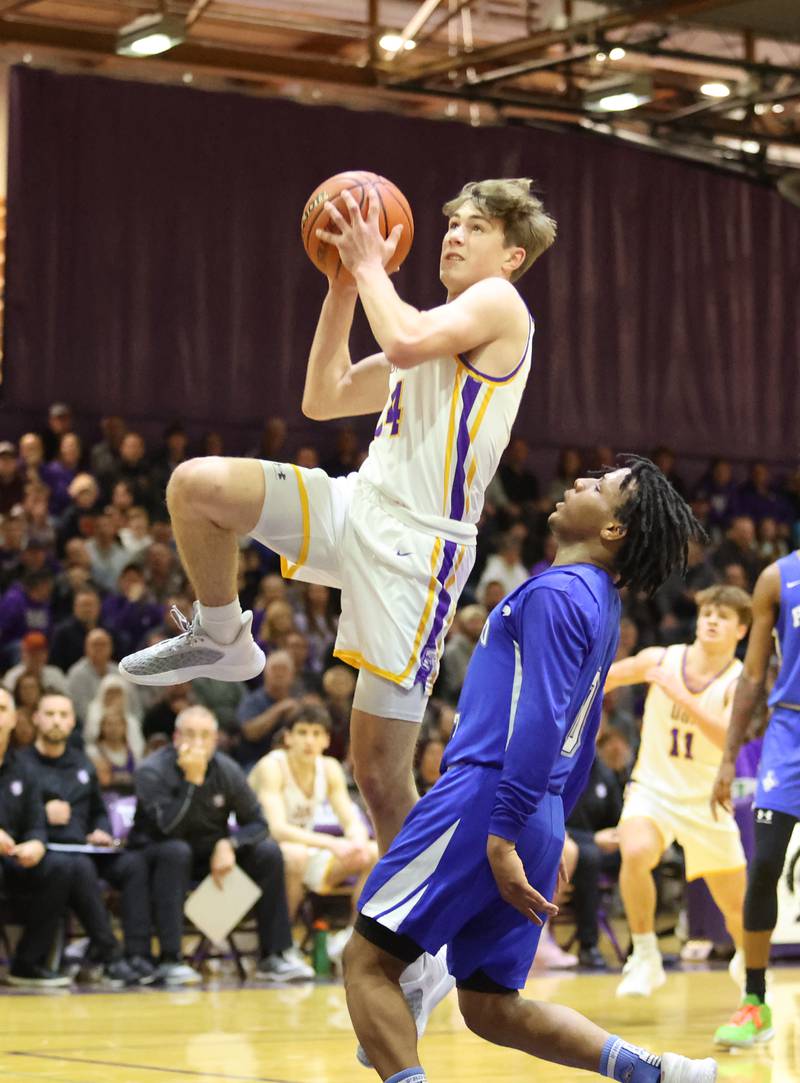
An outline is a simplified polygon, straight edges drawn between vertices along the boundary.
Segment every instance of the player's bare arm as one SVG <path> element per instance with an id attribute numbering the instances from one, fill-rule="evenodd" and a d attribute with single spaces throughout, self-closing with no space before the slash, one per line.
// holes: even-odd
<path id="1" fill-rule="evenodd" d="M 373 355 L 353 364 L 348 346 L 348 341 L 358 295 L 355 287 L 330 283 L 328 293 L 323 303 L 308 360 L 302 406 L 303 414 L 313 420 L 325 420 L 380 412 L 385 404 L 389 388 L 389 365 L 382 353 Z"/>
<path id="2" fill-rule="evenodd" d="M 346 838 L 359 843 L 368 841 L 368 834 L 365 826 L 358 813 L 357 807 L 349 796 L 343 771 L 338 762 L 331 757 L 326 757 L 324 762 L 328 786 L 328 800 L 334 812 Z"/>
<path id="3" fill-rule="evenodd" d="M 610 667 L 604 688 L 605 692 L 609 692 L 616 688 L 637 684 L 646 683 L 648 679 L 646 675 L 661 662 L 664 654 L 664 648 L 658 647 L 646 648 L 634 655 L 614 663 Z"/>
<path id="4" fill-rule="evenodd" d="M 717 748 L 724 749 L 729 724 L 733 694 L 730 690 L 726 695 L 727 709 L 721 714 L 713 714 L 703 709 L 681 681 L 661 667 L 655 666 L 647 673 L 645 679 L 648 683 L 657 685 L 677 704 L 689 715 L 698 728 Z"/>
<path id="5" fill-rule="evenodd" d="M 780 572 L 776 563 L 765 569 L 758 578 L 753 595 L 753 618 L 742 672 L 737 683 L 720 767 L 712 790 L 711 805 L 712 813 L 716 816 L 717 806 L 732 811 L 731 785 L 735 776 L 735 762 L 756 708 L 764 692 L 768 666 L 773 647 L 773 631 L 780 601 Z"/>
<path id="6" fill-rule="evenodd" d="M 447 304 L 425 311 L 420 311 L 399 297 L 385 269 L 396 245 L 393 233 L 386 242 L 378 229 L 378 205 L 371 200 L 367 221 L 363 220 L 352 197 L 346 192 L 343 197 L 350 211 L 349 223 L 331 203 L 328 209 L 341 233 L 318 232 L 323 239 L 337 246 L 343 263 L 353 276 L 372 331 L 386 358 L 398 368 L 410 368 L 439 357 L 481 350 L 481 369 L 489 375 L 503 376 L 513 368 L 524 350 L 529 330 L 529 315 L 515 288 L 505 278 L 494 276 L 477 282 Z"/>

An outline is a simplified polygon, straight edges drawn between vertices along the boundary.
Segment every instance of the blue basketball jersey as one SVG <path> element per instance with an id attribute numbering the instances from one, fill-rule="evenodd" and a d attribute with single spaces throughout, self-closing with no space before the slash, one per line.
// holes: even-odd
<path id="1" fill-rule="evenodd" d="M 773 707 L 779 704 L 800 709 L 800 551 L 796 551 L 777 561 L 781 579 L 780 607 L 775 627 L 780 665 L 779 672 L 769 698 L 769 705 Z"/>
<path id="2" fill-rule="evenodd" d="M 757 787 L 754 802 L 757 808 L 774 809 L 800 818 L 800 552 L 796 551 L 777 561 L 781 580 L 780 604 L 775 630 L 780 665 L 778 674 L 768 700 L 771 711 L 769 722 L 764 738 Z"/>
<path id="3" fill-rule="evenodd" d="M 505 598 L 489 616 L 472 657 L 459 701 L 454 732 L 443 758 L 442 771 L 461 763 L 500 768 L 501 774 L 488 831 L 516 842 L 528 818 L 535 812 L 545 793 L 562 796 L 566 816 L 580 795 L 593 761 L 595 738 L 600 719 L 603 684 L 616 651 L 619 633 L 620 605 L 617 589 L 608 573 L 588 563 L 556 566 L 528 581 Z"/>

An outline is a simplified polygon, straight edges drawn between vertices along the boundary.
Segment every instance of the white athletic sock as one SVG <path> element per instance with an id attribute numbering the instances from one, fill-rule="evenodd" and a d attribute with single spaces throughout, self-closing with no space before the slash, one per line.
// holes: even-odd
<path id="1" fill-rule="evenodd" d="M 632 939 L 634 954 L 642 957 L 646 957 L 660 954 L 657 942 L 657 938 L 655 932 L 651 932 L 640 934 L 632 934 Z"/>
<path id="2" fill-rule="evenodd" d="M 199 604 L 200 623 L 207 634 L 218 643 L 225 645 L 231 644 L 238 636 L 241 630 L 242 611 L 239 599 L 235 598 L 232 602 L 222 606 L 213 607 Z"/>

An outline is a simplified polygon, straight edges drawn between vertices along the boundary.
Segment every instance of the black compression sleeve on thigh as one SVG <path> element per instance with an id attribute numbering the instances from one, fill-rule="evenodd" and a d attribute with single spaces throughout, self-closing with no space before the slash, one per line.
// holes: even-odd
<path id="1" fill-rule="evenodd" d="M 360 913 L 355 923 L 355 930 L 378 948 L 408 964 L 414 963 L 425 950 L 409 937 L 395 932 L 383 926 L 377 921 Z"/>
<path id="2" fill-rule="evenodd" d="M 456 982 L 457 988 L 473 992 L 505 995 L 518 994 L 519 990 L 515 988 L 510 988 L 502 985 L 496 982 L 492 979 L 482 970 L 478 969 L 467 978 Z"/>
<path id="3" fill-rule="evenodd" d="M 777 885 L 782 871 L 787 849 L 797 819 L 786 813 L 768 809 L 754 808 L 754 824 L 755 846 L 748 868 L 748 881 L 744 907 L 744 928 L 749 932 L 761 932 L 773 929 L 777 921 Z"/>

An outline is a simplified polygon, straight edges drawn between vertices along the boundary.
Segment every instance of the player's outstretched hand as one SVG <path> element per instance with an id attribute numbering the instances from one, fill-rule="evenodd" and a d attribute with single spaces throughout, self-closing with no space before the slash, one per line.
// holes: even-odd
<path id="1" fill-rule="evenodd" d="M 542 925 L 547 918 L 554 916 L 558 913 L 558 907 L 548 900 L 531 886 L 527 880 L 522 862 L 512 842 L 490 834 L 487 845 L 487 856 L 500 894 L 503 899 L 536 925 Z"/>
<path id="2" fill-rule="evenodd" d="M 733 781 L 735 777 L 735 764 L 723 759 L 712 788 L 710 803 L 712 814 L 716 821 L 718 808 L 722 809 L 731 814 L 733 813 L 733 805 L 731 791 Z"/>
<path id="3" fill-rule="evenodd" d="M 342 199 L 347 208 L 349 219 L 345 218 L 333 203 L 327 202 L 324 207 L 329 213 L 331 222 L 339 231 L 335 233 L 328 230 L 317 229 L 316 234 L 322 240 L 337 247 L 343 265 L 353 274 L 362 266 L 372 264 L 385 267 L 394 254 L 401 235 L 402 225 L 395 226 L 385 240 L 379 228 L 379 203 L 370 191 L 368 198 L 368 212 L 366 220 L 362 216 L 357 203 L 349 191 L 343 191 Z"/>

